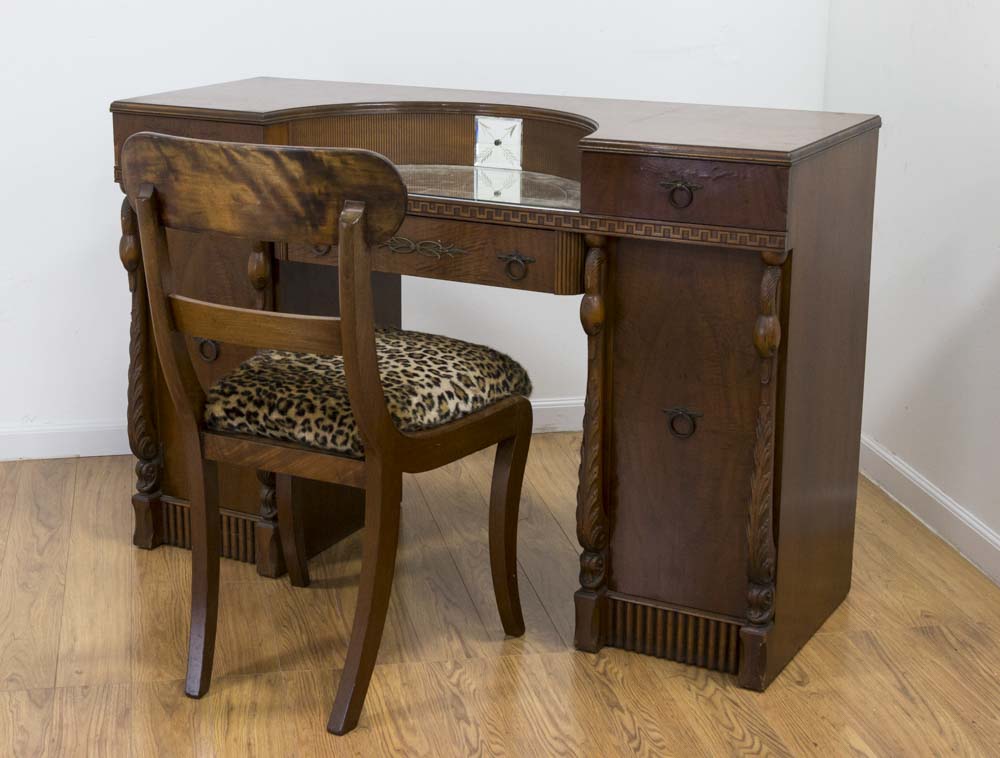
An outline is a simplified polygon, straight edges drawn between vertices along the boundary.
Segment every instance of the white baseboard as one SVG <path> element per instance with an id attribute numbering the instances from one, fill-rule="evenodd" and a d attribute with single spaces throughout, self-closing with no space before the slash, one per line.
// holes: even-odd
<path id="1" fill-rule="evenodd" d="M 951 545 L 995 582 L 1000 584 L 1000 534 L 936 486 L 906 462 L 867 435 L 862 435 L 860 466 L 862 472 L 930 529 Z"/>
<path id="2" fill-rule="evenodd" d="M 0 427 L 0 460 L 37 459 L 128 454 L 129 450 L 126 424 L 91 422 L 74 424 L 31 427 Z"/>
<path id="3" fill-rule="evenodd" d="M 567 398 L 540 398 L 531 400 L 533 412 L 533 431 L 537 433 L 542 432 L 573 431 L 581 431 L 584 409 L 584 397 L 569 397 Z"/>

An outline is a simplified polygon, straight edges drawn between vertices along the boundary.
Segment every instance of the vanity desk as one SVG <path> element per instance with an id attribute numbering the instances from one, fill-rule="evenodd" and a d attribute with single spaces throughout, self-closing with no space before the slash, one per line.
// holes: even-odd
<path id="1" fill-rule="evenodd" d="M 373 248 L 379 323 L 400 324 L 400 274 L 581 296 L 581 321 L 588 338 L 588 375 L 577 511 L 581 587 L 576 593 L 576 647 L 589 651 L 614 646 L 735 674 L 743 687 L 763 690 L 845 597 L 850 586 L 866 336 L 873 199 L 879 118 L 870 116 L 258 78 L 113 102 L 115 169 L 125 139 L 138 131 L 256 143 L 368 148 L 395 163 L 409 189 L 408 216 L 398 233 Z M 122 208 L 121 255 L 132 291 L 128 429 L 137 464 L 135 544 L 187 546 L 189 531 L 179 445 L 150 334 L 135 215 L 126 202 Z M 187 295 L 235 305 L 329 315 L 337 314 L 336 248 L 247 242 L 170 232 L 176 285 Z M 274 577 L 284 571 L 275 515 L 275 487 L 288 485 L 305 505 L 310 552 L 316 553 L 361 526 L 362 498 L 357 490 L 222 466 L 223 553 Z M 248 356 L 244 348 L 191 340 L 203 382 L 212 382 Z M 189 254 L 212 247 L 211 270 L 192 265 Z M 546 340 L 544 325 L 536 325 L 525 339 Z"/>

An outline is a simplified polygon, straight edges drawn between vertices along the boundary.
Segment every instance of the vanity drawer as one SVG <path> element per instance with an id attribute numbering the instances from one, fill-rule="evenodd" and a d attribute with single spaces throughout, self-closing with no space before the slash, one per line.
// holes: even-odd
<path id="1" fill-rule="evenodd" d="M 583 213 L 770 230 L 785 230 L 788 188 L 788 169 L 782 166 L 623 154 L 584 152 L 582 162 L 581 208 Z"/>
<path id="2" fill-rule="evenodd" d="M 570 233 L 473 222 L 407 217 L 393 239 L 372 248 L 373 268 L 377 271 L 526 290 L 570 295 L 582 293 L 583 235 Z M 289 245 L 288 260 L 336 265 L 336 249 L 325 251 L 302 245 Z"/>

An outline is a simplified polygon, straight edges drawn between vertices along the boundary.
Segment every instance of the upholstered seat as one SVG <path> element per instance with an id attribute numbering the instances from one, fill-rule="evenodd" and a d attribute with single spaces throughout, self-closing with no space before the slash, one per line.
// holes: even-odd
<path id="1" fill-rule="evenodd" d="M 214 384 L 208 391 L 204 419 L 208 429 L 245 434 L 297 443 L 360 458 L 365 454 L 349 401 L 342 356 L 324 356 L 273 350 L 261 351 Z M 410 432 L 433 428 L 475 412 L 510 395 L 530 395 L 532 385 L 524 368 L 511 358 L 488 347 L 436 335 L 387 328 L 376 333 L 379 369 L 390 416 L 400 431 Z"/>

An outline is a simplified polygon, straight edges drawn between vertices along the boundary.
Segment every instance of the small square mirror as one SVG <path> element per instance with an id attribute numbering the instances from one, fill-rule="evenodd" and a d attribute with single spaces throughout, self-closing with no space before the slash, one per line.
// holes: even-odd
<path id="1" fill-rule="evenodd" d="M 481 116 L 475 116 L 475 167 L 511 169 L 520 170 L 522 166 L 522 136 L 523 124 L 522 119 Z"/>

